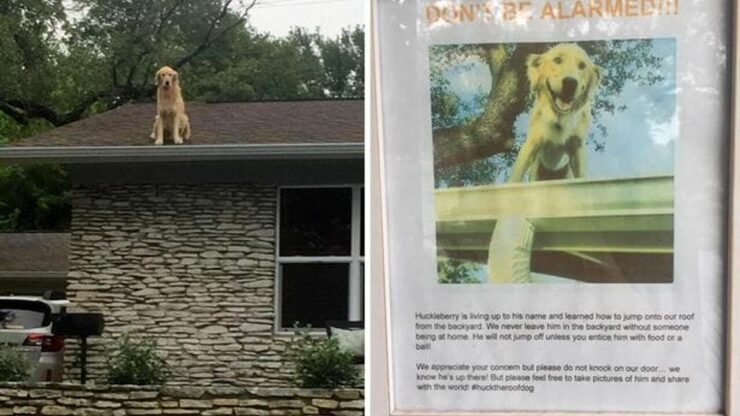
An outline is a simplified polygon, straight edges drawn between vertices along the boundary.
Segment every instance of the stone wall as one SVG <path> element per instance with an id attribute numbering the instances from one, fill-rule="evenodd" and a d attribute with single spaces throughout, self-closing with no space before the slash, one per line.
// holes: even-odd
<path id="1" fill-rule="evenodd" d="M 238 184 L 164 185 L 98 185 L 78 188 L 74 190 L 70 264 L 67 294 L 72 304 L 70 312 L 103 312 L 106 322 L 104 336 L 90 338 L 91 350 L 88 367 L 92 380 L 102 382 L 103 349 L 125 331 L 156 339 L 167 360 L 176 369 L 172 381 L 176 383 L 201 385 L 226 383 L 247 386 L 287 386 L 292 376 L 285 352 L 287 336 L 274 334 L 275 229 L 277 188 L 272 186 L 242 185 Z M 65 380 L 76 379 L 78 371 L 75 341 L 69 343 Z"/>
<path id="2" fill-rule="evenodd" d="M 33 385 L 6 383 L 0 383 L 0 416 L 13 415 L 71 415 L 76 416 L 201 415 L 205 416 L 228 415 L 272 416 L 289 415 L 318 415 L 363 416 L 363 394 L 361 390 L 313 390 L 280 388 L 190 387 L 97 386 L 86 386 L 67 384 L 39 384 Z"/>

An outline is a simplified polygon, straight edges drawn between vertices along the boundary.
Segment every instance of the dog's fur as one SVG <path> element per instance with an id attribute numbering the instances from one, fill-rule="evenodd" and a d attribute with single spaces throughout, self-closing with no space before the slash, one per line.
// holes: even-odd
<path id="1" fill-rule="evenodd" d="M 593 63 L 587 53 L 576 44 L 558 44 L 542 54 L 529 56 L 527 60 L 527 73 L 534 102 L 529 122 L 527 136 L 513 167 L 510 182 L 522 182 L 526 173 L 530 181 L 560 179 L 570 177 L 581 178 L 585 176 L 587 163 L 586 139 L 591 121 L 591 106 L 602 75 L 602 69 Z"/>
<path id="2" fill-rule="evenodd" d="M 173 69 L 166 65 L 158 70 L 155 76 L 155 83 L 157 86 L 157 112 L 151 137 L 154 141 L 155 145 L 163 145 L 165 135 L 170 135 L 175 144 L 182 144 L 184 140 L 189 140 L 191 133 L 188 116 L 186 114 L 184 101 L 182 97 L 178 73 Z"/>

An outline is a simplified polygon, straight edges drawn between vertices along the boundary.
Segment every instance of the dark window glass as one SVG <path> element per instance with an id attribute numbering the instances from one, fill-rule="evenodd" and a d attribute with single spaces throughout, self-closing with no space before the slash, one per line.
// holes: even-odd
<path id="1" fill-rule="evenodd" d="M 332 188 L 314 189 L 281 189 L 280 224 L 280 256 L 328 256 L 332 255 L 345 256 L 350 255 L 351 237 L 351 205 L 352 193 L 350 188 Z"/>
<path id="2" fill-rule="evenodd" d="M 364 256 L 365 232 L 365 213 L 364 209 L 365 201 L 364 188 L 361 188 L 360 194 L 361 196 L 360 204 L 361 208 L 360 219 L 361 223 L 360 228 L 360 255 Z"/>
<path id="3" fill-rule="evenodd" d="M 292 328 L 297 321 L 300 326 L 305 326 L 309 324 L 314 328 L 324 328 L 326 320 L 344 320 L 348 319 L 349 264 L 330 264 L 326 263 L 314 264 L 290 264 L 282 264 L 282 284 L 281 327 L 286 328 Z"/>
<path id="4" fill-rule="evenodd" d="M 30 329 L 43 327 L 49 324 L 50 314 L 50 310 L 48 306 L 40 302 L 13 300 L 4 300 L 0 302 L 0 329 Z"/>
<path id="5" fill-rule="evenodd" d="M 365 306 L 364 300 L 365 286 L 365 264 L 364 262 L 360 262 L 360 266 L 361 286 L 360 292 L 361 306 L 361 313 L 362 319 L 360 320 L 364 321 L 365 315 L 364 316 Z"/>
<path id="6" fill-rule="evenodd" d="M 56 291 L 64 293 L 66 286 L 65 278 L 42 279 L 36 280 L 17 278 L 0 279 L 0 296 L 7 296 L 11 295 L 22 296 L 41 296 L 47 291 Z"/>

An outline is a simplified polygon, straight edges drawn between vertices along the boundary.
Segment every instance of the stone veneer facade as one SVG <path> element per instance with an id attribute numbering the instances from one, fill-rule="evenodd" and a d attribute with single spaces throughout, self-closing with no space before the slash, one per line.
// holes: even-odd
<path id="1" fill-rule="evenodd" d="M 175 372 L 171 382 L 194 385 L 229 383 L 245 386 L 288 386 L 292 377 L 292 369 L 286 358 L 287 335 L 275 334 L 275 259 L 277 186 L 238 184 L 117 184 L 78 187 L 74 190 L 70 264 L 67 292 L 72 312 L 100 312 L 104 314 L 106 328 L 103 336 L 90 338 L 89 374 L 92 380 L 102 382 L 105 348 L 125 331 L 155 339 Z M 76 379 L 79 370 L 76 341 L 68 341 L 66 380 Z"/>
<path id="2" fill-rule="evenodd" d="M 0 383 L 0 416 L 20 415 L 97 416 L 194 415 L 211 416 L 241 415 L 258 416 L 311 415 L 363 416 L 363 391 L 350 389 L 338 390 L 313 390 L 280 388 L 186 387 L 108 386 L 87 386 L 64 384 L 32 384 Z"/>

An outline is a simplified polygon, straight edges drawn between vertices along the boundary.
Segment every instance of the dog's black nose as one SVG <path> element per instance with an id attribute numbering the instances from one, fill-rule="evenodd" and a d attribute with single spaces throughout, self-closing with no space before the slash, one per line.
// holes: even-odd
<path id="1" fill-rule="evenodd" d="M 561 96 L 563 99 L 570 100 L 575 96 L 576 90 L 578 86 L 578 82 L 576 79 L 569 77 L 563 79 L 562 84 Z"/>

